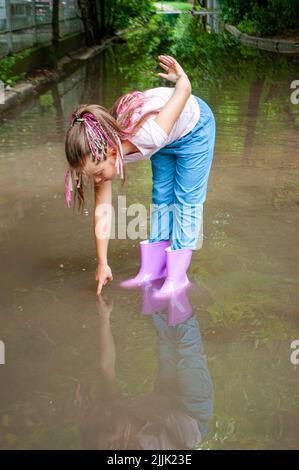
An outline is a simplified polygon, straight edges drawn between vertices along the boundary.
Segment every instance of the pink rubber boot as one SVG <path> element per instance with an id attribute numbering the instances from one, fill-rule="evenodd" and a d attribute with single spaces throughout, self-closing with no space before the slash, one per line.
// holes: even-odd
<path id="1" fill-rule="evenodd" d="M 141 266 L 138 274 L 134 277 L 121 282 L 120 285 L 125 288 L 134 288 L 140 286 L 149 282 L 166 276 L 166 254 L 165 250 L 170 244 L 169 240 L 151 243 L 147 240 L 140 242 L 140 250 Z"/>
<path id="2" fill-rule="evenodd" d="M 166 254 L 166 260 L 167 276 L 162 286 L 158 291 L 153 294 L 155 299 L 168 297 L 181 289 L 185 288 L 190 285 L 186 272 L 190 264 L 192 255 L 192 249 L 181 249 L 173 250 L 169 247 L 165 250 Z"/>

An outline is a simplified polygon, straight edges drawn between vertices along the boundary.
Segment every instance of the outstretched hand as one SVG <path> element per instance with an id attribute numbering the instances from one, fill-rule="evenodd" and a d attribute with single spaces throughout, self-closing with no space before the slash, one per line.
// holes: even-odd
<path id="1" fill-rule="evenodd" d="M 113 280 L 113 277 L 112 272 L 109 266 L 107 265 L 98 265 L 97 269 L 96 270 L 95 278 L 98 282 L 97 291 L 96 290 L 96 295 L 100 295 L 102 290 L 102 287 L 106 285 L 108 282 Z"/>
<path id="2" fill-rule="evenodd" d="M 173 57 L 166 55 L 159 55 L 158 57 L 160 62 L 159 63 L 159 64 L 163 69 L 167 71 L 167 73 L 158 73 L 158 75 L 162 78 L 164 78 L 174 83 L 176 83 L 179 78 L 183 76 L 187 76 L 183 69 L 180 65 Z"/>

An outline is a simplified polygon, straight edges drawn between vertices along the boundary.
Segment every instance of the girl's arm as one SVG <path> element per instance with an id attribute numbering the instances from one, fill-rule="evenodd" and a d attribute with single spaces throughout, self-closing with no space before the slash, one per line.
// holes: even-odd
<path id="1" fill-rule="evenodd" d="M 155 119 L 156 123 L 168 134 L 169 134 L 173 126 L 183 110 L 186 104 L 186 103 L 192 92 L 192 87 L 187 75 L 175 59 L 170 56 L 159 55 L 160 62 L 160 66 L 166 70 L 168 74 L 160 73 L 158 74 L 159 76 L 175 83 L 175 89 L 170 99 L 163 107 Z"/>
<path id="2" fill-rule="evenodd" d="M 98 282 L 97 291 L 97 295 L 101 294 L 102 286 L 113 280 L 112 272 L 108 264 L 107 256 L 110 232 L 111 228 L 112 210 L 112 181 L 106 181 L 94 186 L 95 190 L 95 199 L 94 214 L 93 218 L 97 258 L 98 262 L 96 274 L 96 279 Z"/>

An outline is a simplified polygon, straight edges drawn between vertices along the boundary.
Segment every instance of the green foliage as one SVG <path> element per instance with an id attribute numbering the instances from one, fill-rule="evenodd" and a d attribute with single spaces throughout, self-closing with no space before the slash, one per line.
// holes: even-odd
<path id="1" fill-rule="evenodd" d="M 225 32 L 221 34 L 209 33 L 204 30 L 199 17 L 194 17 L 187 15 L 181 15 L 176 24 L 174 29 L 170 47 L 167 53 L 179 58 L 190 77 L 194 89 L 201 89 L 203 81 L 212 84 L 217 87 L 222 87 L 227 83 L 239 82 L 241 78 L 248 82 L 250 77 L 261 78 L 266 76 L 275 82 L 277 79 L 277 69 L 273 67 L 273 54 L 268 52 L 246 47 L 238 42 L 233 36 Z M 292 66 L 296 74 L 296 66 L 290 62 L 286 56 L 275 54 L 276 67 L 279 67 L 281 76 L 284 74 L 288 76 Z"/>
<path id="2" fill-rule="evenodd" d="M 145 21 L 141 18 L 135 18 L 130 20 L 129 25 L 132 29 L 125 36 L 128 43 L 127 46 L 130 53 L 144 54 L 147 56 L 152 56 L 157 53 L 164 51 L 169 48 L 173 40 L 173 29 L 167 20 L 164 15 L 153 15 L 150 19 Z"/>
<path id="3" fill-rule="evenodd" d="M 6 85 L 14 85 L 18 80 L 22 79 L 25 75 L 25 73 L 19 74 L 14 74 L 14 68 L 17 63 L 18 62 L 29 55 L 31 54 L 30 50 L 27 50 L 17 54 L 3 58 L 0 63 L 0 80 Z"/>
<path id="4" fill-rule="evenodd" d="M 289 28 L 299 28 L 298 0 L 268 0 L 266 8 L 261 7 L 257 2 L 252 2 L 252 9 L 251 18 L 256 20 L 258 27 L 258 32 L 265 36 L 278 34 Z"/>
<path id="5" fill-rule="evenodd" d="M 223 19 L 225 22 L 232 23 L 240 22 L 244 17 L 248 9 L 248 4 L 250 3 L 246 0 L 219 0 L 219 2 Z"/>
<path id="6" fill-rule="evenodd" d="M 135 18 L 140 18 L 140 21 L 147 22 L 155 9 L 152 0 L 144 0 L 141 2 L 138 0 L 118 0 L 116 4 L 116 9 L 113 24 L 113 30 L 121 30 L 131 25 L 131 20 Z"/>
<path id="7" fill-rule="evenodd" d="M 211 82 L 215 85 L 219 85 L 225 81 L 228 76 L 230 80 L 236 80 L 240 78 L 240 73 L 248 74 L 248 55 L 232 36 L 226 33 L 220 34 L 215 34 L 206 32 L 203 27 L 201 18 L 182 15 L 177 21 L 169 54 L 180 58 L 190 77 L 195 88 L 197 88 L 196 81 L 200 85 L 201 81 Z M 238 75 L 234 74 L 238 68 Z M 193 65 L 196 64 L 196 69 Z"/>
<path id="8" fill-rule="evenodd" d="M 264 36 L 271 36 L 283 33 L 286 30 L 299 28 L 298 0 L 266 0 L 262 2 L 257 0 L 248 2 L 245 0 L 219 0 L 220 5 L 224 21 L 238 26 L 242 32 Z"/>
<path id="9" fill-rule="evenodd" d="M 119 72 L 127 84 L 123 89 L 124 93 L 133 89 L 145 89 L 150 87 L 161 86 L 161 79 L 157 73 L 162 71 L 158 64 L 157 55 L 167 53 L 170 49 L 173 39 L 173 29 L 167 20 L 164 15 L 153 15 L 146 23 L 140 18 L 135 18 L 130 20 L 130 28 L 125 34 L 126 44 L 120 45 L 114 48 L 114 57 L 120 56 L 114 60 L 123 64 L 127 64 L 129 66 L 119 65 Z M 134 57 L 134 67 L 131 67 L 132 57 Z"/>
<path id="10" fill-rule="evenodd" d="M 244 19 L 239 23 L 238 24 L 238 28 L 240 31 L 250 35 L 257 35 L 258 33 L 259 26 L 257 21 L 252 19 L 248 19 L 248 15 L 245 15 Z"/>
<path id="11" fill-rule="evenodd" d="M 54 100 L 51 91 L 50 91 L 45 94 L 39 96 L 39 102 L 41 107 L 45 109 L 48 109 L 53 107 L 54 105 Z"/>
<path id="12" fill-rule="evenodd" d="M 137 89 L 157 86 L 161 86 L 163 82 L 156 74 L 161 71 L 157 63 L 157 55 L 162 53 L 172 55 L 184 64 L 184 68 L 190 77 L 194 89 L 202 89 L 203 82 L 218 88 L 223 87 L 226 82 L 238 82 L 244 78 L 247 83 L 251 76 L 260 77 L 267 76 L 275 81 L 277 74 L 272 65 L 273 57 L 270 53 L 243 46 L 231 35 L 225 32 L 220 34 L 210 33 L 205 30 L 202 20 L 199 16 L 179 15 L 174 25 L 170 24 L 166 15 L 154 15 L 145 23 L 141 18 L 135 18 L 130 21 L 131 29 L 125 35 L 127 42 L 121 53 L 126 55 L 129 63 L 133 54 L 141 59 L 135 61 L 134 68 L 129 68 L 121 71 L 132 87 Z M 282 70 L 290 71 L 291 63 L 283 56 L 276 57 L 276 62 Z"/>

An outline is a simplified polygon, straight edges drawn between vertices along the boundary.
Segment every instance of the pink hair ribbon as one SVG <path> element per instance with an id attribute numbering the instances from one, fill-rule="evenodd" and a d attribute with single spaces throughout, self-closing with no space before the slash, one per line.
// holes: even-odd
<path id="1" fill-rule="evenodd" d="M 70 208 L 71 201 L 72 199 L 74 170 L 70 168 L 68 168 L 67 172 L 66 170 L 64 181 L 65 179 L 65 193 L 67 206 Z M 80 173 L 75 173 L 75 178 L 77 182 L 76 186 L 78 189 L 81 185 L 82 178 L 82 174 Z"/>
<path id="2" fill-rule="evenodd" d="M 143 106 L 145 101 L 147 97 L 143 92 L 138 91 L 134 91 L 124 95 L 121 99 L 116 109 L 117 120 L 121 121 L 121 126 L 125 128 L 127 133 L 134 127 L 136 120 L 138 120 L 142 112 Z M 130 110 L 126 116 L 126 112 L 129 108 Z"/>
<path id="3" fill-rule="evenodd" d="M 72 176 L 72 170 L 70 169 L 68 169 L 65 174 L 65 179 L 64 177 L 65 183 L 65 193 L 67 206 L 70 208 L 70 203 L 71 203 L 73 187 Z"/>
<path id="4" fill-rule="evenodd" d="M 121 142 L 118 136 L 117 137 L 118 145 L 119 149 L 117 151 L 116 164 L 117 174 L 120 174 L 121 179 L 125 178 L 124 177 L 124 158 L 122 146 Z"/>
<path id="5" fill-rule="evenodd" d="M 107 142 L 111 147 L 115 148 L 115 145 L 100 123 L 92 113 L 84 113 L 81 117 L 75 112 L 73 112 L 70 119 L 71 126 L 73 126 L 76 121 L 85 123 L 86 136 L 91 153 L 97 160 L 102 160 L 106 153 Z M 107 123 L 107 125 L 111 130 L 115 137 L 118 143 L 116 162 L 117 175 L 119 173 L 122 180 L 124 177 L 124 158 L 122 146 L 120 139 L 116 131 Z M 70 167 L 65 174 L 65 191 L 67 206 L 70 207 L 73 189 L 73 178 L 74 170 Z M 82 174 L 76 172 L 77 188 L 80 187 L 82 179 Z"/>

